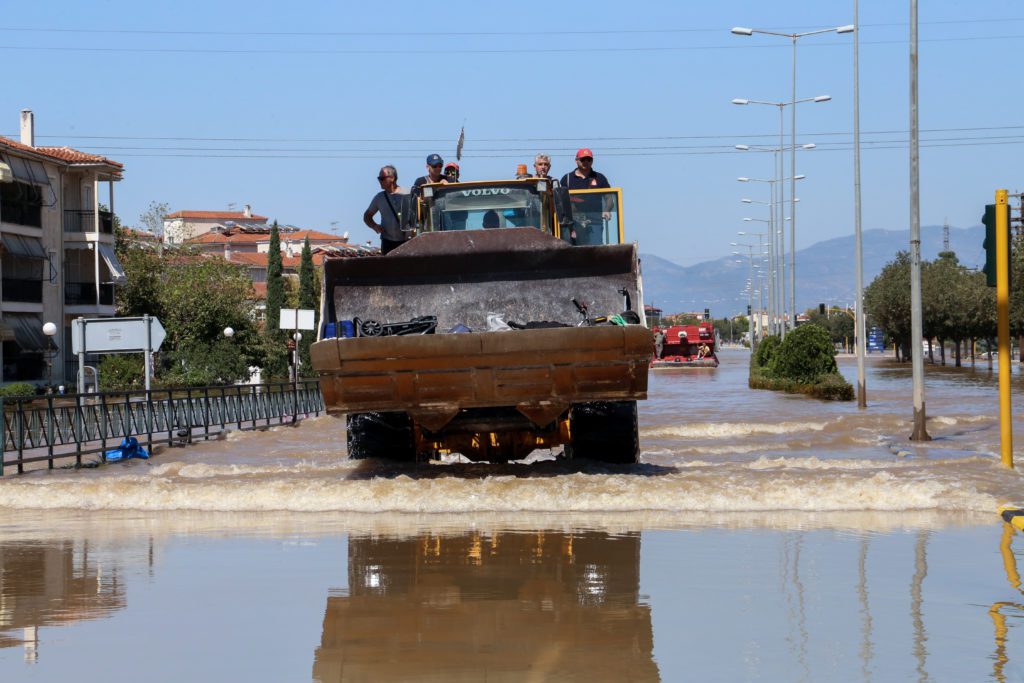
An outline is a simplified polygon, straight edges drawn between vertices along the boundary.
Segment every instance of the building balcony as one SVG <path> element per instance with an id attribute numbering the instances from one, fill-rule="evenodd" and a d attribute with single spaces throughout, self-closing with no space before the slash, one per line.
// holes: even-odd
<path id="1" fill-rule="evenodd" d="M 95 218 L 93 210 L 72 210 L 68 209 L 64 211 L 64 232 L 71 233 L 78 233 L 97 232 L 95 225 Z M 99 232 L 106 234 L 113 234 L 113 213 L 101 210 L 99 213 Z"/>
<path id="2" fill-rule="evenodd" d="M 96 305 L 96 286 L 94 282 L 65 282 L 64 291 L 65 305 L 74 306 L 74 305 L 85 306 Z M 114 305 L 114 284 L 100 284 L 100 294 L 99 305 Z"/>
<path id="3" fill-rule="evenodd" d="M 37 279 L 28 279 L 2 278 L 2 301 L 9 302 L 42 303 L 42 281 Z"/>

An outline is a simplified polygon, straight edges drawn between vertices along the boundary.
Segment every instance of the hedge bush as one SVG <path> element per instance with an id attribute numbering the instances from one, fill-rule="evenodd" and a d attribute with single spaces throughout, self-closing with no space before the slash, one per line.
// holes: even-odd
<path id="1" fill-rule="evenodd" d="M 781 339 L 776 335 L 772 335 L 766 337 L 760 341 L 753 356 L 753 360 L 756 365 L 763 368 L 768 367 L 772 359 L 776 353 L 781 343 Z"/>
<path id="2" fill-rule="evenodd" d="M 834 348 L 827 330 L 820 326 L 812 324 L 804 324 L 787 334 L 776 352 L 772 354 L 771 360 L 768 366 L 770 375 L 808 383 L 814 383 L 825 376 L 839 374 L 834 355 Z"/>
<path id="3" fill-rule="evenodd" d="M 36 387 L 30 383 L 22 382 L 16 382 L 0 387 L 0 396 L 5 398 L 14 397 L 34 397 L 36 393 Z"/>

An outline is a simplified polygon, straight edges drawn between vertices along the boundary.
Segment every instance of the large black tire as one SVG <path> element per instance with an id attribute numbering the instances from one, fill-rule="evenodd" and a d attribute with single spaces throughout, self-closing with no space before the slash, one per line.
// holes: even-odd
<path id="1" fill-rule="evenodd" d="M 350 459 L 380 458 L 394 461 L 409 462 L 415 461 L 415 449 L 411 421 L 407 413 L 381 412 L 348 414 L 346 419 L 347 429 L 347 446 Z"/>
<path id="2" fill-rule="evenodd" d="M 574 405 L 570 413 L 570 421 L 571 443 L 566 445 L 565 450 L 566 455 L 571 458 L 584 458 L 601 462 L 616 464 L 633 464 L 639 461 L 639 440 L 636 401 L 616 401 L 614 402 L 596 402 Z"/>

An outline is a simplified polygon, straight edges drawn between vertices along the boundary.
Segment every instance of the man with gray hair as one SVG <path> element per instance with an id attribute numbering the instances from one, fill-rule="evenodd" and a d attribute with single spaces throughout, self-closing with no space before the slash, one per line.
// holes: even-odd
<path id="1" fill-rule="evenodd" d="M 551 166 L 551 161 L 549 155 L 542 153 L 535 154 L 534 168 L 535 172 L 534 177 L 547 179 L 551 179 L 549 173 Z"/>
<path id="2" fill-rule="evenodd" d="M 385 165 L 380 170 L 377 178 L 382 189 L 373 198 L 363 217 L 365 224 L 381 236 L 381 254 L 385 255 L 406 241 L 407 237 L 402 228 L 403 223 L 402 216 L 403 208 L 407 213 L 410 209 L 408 198 L 408 190 L 397 185 L 398 176 L 397 171 L 393 165 Z M 380 223 L 374 222 L 374 216 L 380 213 Z"/>

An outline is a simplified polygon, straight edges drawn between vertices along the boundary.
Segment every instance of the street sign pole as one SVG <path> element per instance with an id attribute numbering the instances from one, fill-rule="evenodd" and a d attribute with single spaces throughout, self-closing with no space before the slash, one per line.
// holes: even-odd
<path id="1" fill-rule="evenodd" d="M 152 318 L 147 313 L 143 317 L 146 334 L 146 341 L 144 354 L 145 374 L 145 391 L 148 393 L 151 389 L 152 344 Z"/>
<path id="2" fill-rule="evenodd" d="M 85 349 L 83 344 L 79 349 L 78 356 L 78 395 L 84 395 L 85 391 Z M 81 339 L 85 339 L 85 318 L 79 317 L 74 320 Z"/>

